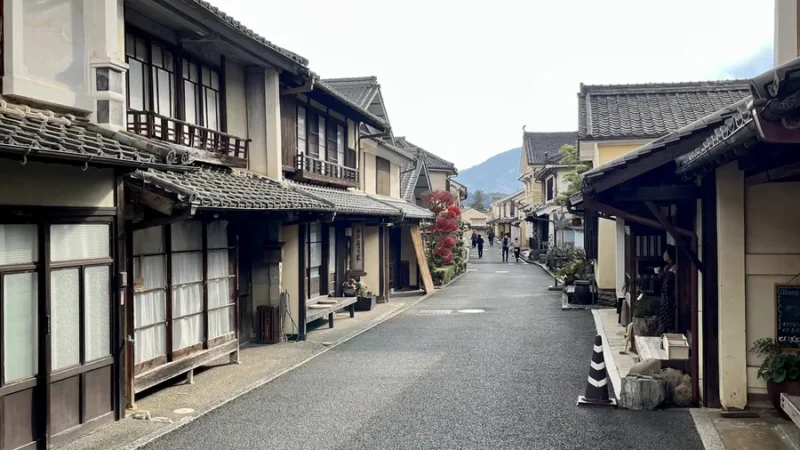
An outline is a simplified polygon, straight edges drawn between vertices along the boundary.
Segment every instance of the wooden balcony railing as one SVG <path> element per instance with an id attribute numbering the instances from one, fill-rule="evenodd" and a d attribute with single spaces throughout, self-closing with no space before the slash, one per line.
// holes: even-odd
<path id="1" fill-rule="evenodd" d="M 151 112 L 128 110 L 128 131 L 149 138 L 169 142 L 214 153 L 223 156 L 247 160 L 250 140 L 210 129 L 172 118 L 167 117 Z"/>
<path id="2" fill-rule="evenodd" d="M 357 169 L 344 166 L 331 162 L 326 161 L 301 153 L 296 156 L 296 163 L 295 167 L 296 171 L 295 178 L 320 182 L 354 187 L 358 187 L 358 173 Z"/>

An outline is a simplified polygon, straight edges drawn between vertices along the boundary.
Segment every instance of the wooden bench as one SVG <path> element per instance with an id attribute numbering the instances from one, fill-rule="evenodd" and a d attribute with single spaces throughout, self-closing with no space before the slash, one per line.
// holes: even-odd
<path id="1" fill-rule="evenodd" d="M 349 310 L 351 319 L 355 315 L 355 305 L 357 301 L 357 297 L 321 297 L 321 298 L 309 300 L 306 306 L 306 324 L 310 323 L 319 319 L 323 318 L 327 315 L 330 329 L 334 327 L 334 314 L 338 311 L 345 309 Z"/>

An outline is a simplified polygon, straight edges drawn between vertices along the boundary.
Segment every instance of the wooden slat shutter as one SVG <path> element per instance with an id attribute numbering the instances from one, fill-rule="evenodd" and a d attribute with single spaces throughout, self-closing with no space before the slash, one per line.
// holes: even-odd
<path id="1" fill-rule="evenodd" d="M 295 161 L 297 154 L 297 114 L 296 99 L 290 95 L 281 97 L 281 120 L 282 162 L 283 166 L 295 168 Z"/>

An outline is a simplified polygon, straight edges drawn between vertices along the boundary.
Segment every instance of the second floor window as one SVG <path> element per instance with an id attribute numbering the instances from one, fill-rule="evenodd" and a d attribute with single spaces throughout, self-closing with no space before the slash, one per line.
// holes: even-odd
<path id="1" fill-rule="evenodd" d="M 552 201 L 554 197 L 555 193 L 555 188 L 554 184 L 555 178 L 551 177 L 546 180 L 546 201 Z"/>
<path id="2" fill-rule="evenodd" d="M 334 163 L 343 166 L 352 166 L 346 163 L 345 139 L 346 138 L 344 125 L 335 119 L 302 106 L 297 106 L 297 150 L 318 159 Z"/>
<path id="3" fill-rule="evenodd" d="M 161 116 L 180 120 L 217 131 L 221 130 L 221 94 L 220 71 L 210 65 L 201 63 L 188 56 L 161 43 L 133 33 L 126 32 L 126 62 L 130 65 L 127 77 L 128 90 L 127 95 L 128 107 L 133 110 L 144 112 L 153 112 Z"/>
<path id="4" fill-rule="evenodd" d="M 376 194 L 386 196 L 391 196 L 391 165 L 389 161 L 380 157 L 376 157 Z"/>

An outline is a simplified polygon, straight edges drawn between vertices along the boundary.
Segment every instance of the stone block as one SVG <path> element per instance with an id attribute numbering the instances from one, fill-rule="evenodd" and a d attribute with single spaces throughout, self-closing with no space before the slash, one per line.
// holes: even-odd
<path id="1" fill-rule="evenodd" d="M 629 376 L 622 379 L 621 388 L 621 392 L 619 396 L 619 406 L 623 408 L 635 410 L 653 410 L 660 406 L 666 399 L 667 392 L 666 381 L 649 377 L 635 376 Z"/>

